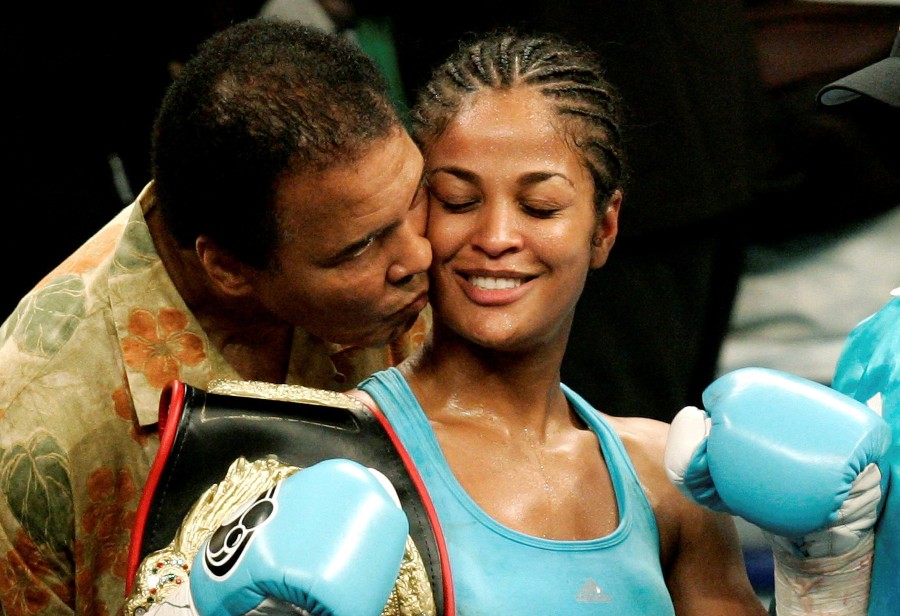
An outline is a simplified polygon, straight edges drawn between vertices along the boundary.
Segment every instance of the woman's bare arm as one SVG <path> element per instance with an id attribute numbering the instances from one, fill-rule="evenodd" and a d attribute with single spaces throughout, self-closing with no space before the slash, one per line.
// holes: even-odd
<path id="1" fill-rule="evenodd" d="M 668 424 L 644 418 L 608 418 L 621 437 L 632 460 L 656 516 L 660 537 L 662 567 L 678 616 L 765 616 L 767 610 L 755 592 L 747 575 L 739 536 L 733 519 L 730 515 L 713 512 L 688 501 L 669 480 L 665 472 L 664 455 Z"/>

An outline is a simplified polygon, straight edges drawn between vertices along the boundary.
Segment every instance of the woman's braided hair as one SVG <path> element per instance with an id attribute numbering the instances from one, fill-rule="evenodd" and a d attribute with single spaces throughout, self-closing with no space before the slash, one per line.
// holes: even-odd
<path id="1" fill-rule="evenodd" d="M 421 89 L 411 116 L 413 137 L 427 157 L 428 148 L 444 131 L 467 97 L 486 89 L 535 88 L 552 101 L 569 142 L 580 154 L 595 183 L 595 205 L 598 212 L 604 211 L 609 197 L 626 183 L 627 171 L 622 147 L 620 99 L 613 86 L 606 80 L 602 63 L 593 51 L 550 34 L 525 35 L 507 29 L 492 32 L 462 43 L 456 52 L 433 72 L 430 81 Z"/>

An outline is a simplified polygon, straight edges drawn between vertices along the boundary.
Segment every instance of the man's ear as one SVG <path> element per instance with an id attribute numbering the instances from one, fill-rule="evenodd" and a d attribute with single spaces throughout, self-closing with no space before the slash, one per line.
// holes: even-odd
<path id="1" fill-rule="evenodd" d="M 607 209 L 599 218 L 592 237 L 592 250 L 590 268 L 597 269 L 604 265 L 614 244 L 618 231 L 618 218 L 623 195 L 620 190 L 616 190 L 609 199 Z"/>
<path id="2" fill-rule="evenodd" d="M 246 295 L 252 291 L 252 285 L 251 278 L 248 274 L 249 266 L 239 260 L 209 237 L 201 235 L 196 240 L 195 249 L 200 263 L 214 287 L 223 294 L 236 297 Z"/>

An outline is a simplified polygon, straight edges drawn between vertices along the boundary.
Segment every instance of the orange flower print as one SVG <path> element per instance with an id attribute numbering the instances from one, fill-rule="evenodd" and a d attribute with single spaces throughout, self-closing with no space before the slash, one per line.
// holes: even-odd
<path id="1" fill-rule="evenodd" d="M 133 423 L 134 407 L 130 396 L 124 387 L 120 387 L 113 392 L 112 396 L 115 412 L 118 417 L 131 423 L 130 435 L 133 440 L 141 445 L 145 445 L 148 439 L 147 434 L 139 431 Z"/>
<path id="2" fill-rule="evenodd" d="M 126 390 L 124 387 L 120 387 L 113 392 L 112 396 L 116 415 L 122 419 L 131 421 L 133 412 L 134 412 L 133 406 Z"/>
<path id="3" fill-rule="evenodd" d="M 88 494 L 90 502 L 81 519 L 81 526 L 84 533 L 91 538 L 92 553 L 82 555 L 93 560 L 93 573 L 95 577 L 108 571 L 123 579 L 126 573 L 129 542 L 129 532 L 135 521 L 135 511 L 130 508 L 138 492 L 134 480 L 126 470 L 121 470 L 115 473 L 109 468 L 100 468 L 92 473 L 88 481 Z"/>
<path id="4" fill-rule="evenodd" d="M 202 340 L 196 335 L 185 330 L 188 324 L 188 317 L 179 310 L 172 308 L 162 308 L 157 315 L 146 309 L 136 309 L 131 313 L 128 324 L 128 330 L 131 335 L 125 338 L 122 345 L 125 361 L 130 367 L 143 372 L 151 386 L 161 388 L 173 379 L 178 378 L 181 364 L 195 366 L 206 358 Z"/>
<path id="5" fill-rule="evenodd" d="M 82 541 L 76 541 L 76 583 L 79 613 L 88 616 L 108 616 L 108 612 L 103 604 L 97 599 L 97 588 L 98 578 L 94 571 L 85 564 L 85 547 Z"/>
<path id="6" fill-rule="evenodd" d="M 16 548 L 9 552 L 0 561 L 0 601 L 7 616 L 27 615 L 36 613 L 49 606 L 50 594 L 46 588 L 36 583 L 34 577 L 46 572 L 47 568 L 41 555 L 29 538 L 20 533 L 16 541 Z M 26 563 L 30 563 L 31 569 Z"/>

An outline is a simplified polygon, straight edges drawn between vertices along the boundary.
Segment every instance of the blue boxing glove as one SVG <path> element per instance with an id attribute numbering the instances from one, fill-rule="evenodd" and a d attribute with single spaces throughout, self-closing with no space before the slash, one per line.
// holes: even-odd
<path id="1" fill-rule="evenodd" d="M 891 442 L 891 430 L 881 418 L 864 405 L 824 385 L 774 370 L 747 368 L 725 374 L 708 387 L 702 396 L 706 411 L 688 406 L 673 419 L 666 448 L 666 469 L 671 480 L 688 498 L 711 509 L 735 514 L 778 536 L 800 538 L 825 529 L 845 537 L 834 538 L 831 546 L 817 546 L 820 556 L 848 550 L 865 526 L 874 524 L 881 495 L 885 488 L 879 464 Z"/>
<path id="2" fill-rule="evenodd" d="M 873 530 L 887 486 L 887 475 L 880 467 L 891 441 L 891 429 L 877 414 L 862 404 L 826 386 L 781 372 L 757 368 L 746 368 L 726 374 L 711 384 L 703 394 L 704 411 L 690 406 L 677 413 L 671 424 L 664 460 L 668 476 L 686 497 L 711 509 L 739 516 L 761 528 L 772 546 L 776 562 L 776 595 L 780 614 L 864 614 L 874 541 Z M 856 592 L 856 611 L 848 607 L 847 596 Z M 841 604 L 840 611 L 832 612 L 829 606 Z"/>
<path id="3" fill-rule="evenodd" d="M 287 603 L 312 616 L 378 616 L 384 608 L 398 576 L 409 530 L 407 519 L 390 484 L 384 476 L 349 460 L 335 459 L 318 463 L 290 476 L 246 506 L 207 540 L 195 558 L 189 580 L 191 601 L 196 612 L 204 616 L 238 615 Z"/>

